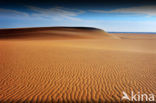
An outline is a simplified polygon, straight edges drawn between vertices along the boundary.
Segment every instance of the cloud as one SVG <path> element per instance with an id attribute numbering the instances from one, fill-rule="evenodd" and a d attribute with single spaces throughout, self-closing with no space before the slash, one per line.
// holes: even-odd
<path id="1" fill-rule="evenodd" d="M 27 8 L 31 10 L 31 12 L 21 11 L 10 9 L 6 9 L 0 8 L 0 16 L 12 18 L 20 17 L 25 18 L 25 17 L 31 19 L 35 18 L 37 19 L 48 20 L 52 19 L 56 21 L 67 20 L 78 21 L 82 21 L 81 19 L 77 17 L 79 15 L 85 12 L 86 11 L 74 9 L 70 9 L 62 7 L 56 6 L 58 7 L 48 8 L 43 8 L 32 6 L 27 6 Z"/>
<path id="2" fill-rule="evenodd" d="M 17 11 L 18 10 L 5 9 L 0 8 L 0 15 L 3 16 L 23 16 L 28 17 L 30 15 L 28 13 Z"/>
<path id="3" fill-rule="evenodd" d="M 129 13 L 138 14 L 142 14 L 150 16 L 156 16 L 156 7 L 154 4 L 153 6 L 151 5 L 147 6 L 139 6 L 135 7 L 123 8 L 116 9 L 107 11 L 105 10 L 90 10 L 88 11 L 99 13 Z"/>
<path id="4" fill-rule="evenodd" d="M 31 6 L 28 6 L 28 8 L 32 10 L 33 12 L 32 16 L 40 17 L 44 18 L 48 18 L 49 20 L 49 18 L 57 20 L 64 20 L 62 19 L 74 20 L 81 21 L 81 19 L 76 17 L 77 16 L 80 14 L 84 13 L 85 12 L 81 10 L 71 9 L 66 8 L 62 7 L 60 7 L 46 8 L 48 9 Z"/>

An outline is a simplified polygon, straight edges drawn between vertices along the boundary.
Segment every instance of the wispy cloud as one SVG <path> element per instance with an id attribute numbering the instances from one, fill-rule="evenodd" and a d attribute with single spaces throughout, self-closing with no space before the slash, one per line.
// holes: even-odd
<path id="1" fill-rule="evenodd" d="M 140 14 L 144 14 L 150 16 L 156 16 L 156 6 L 154 5 L 155 6 L 148 5 L 150 6 L 139 6 L 135 7 L 123 8 L 116 9 L 107 11 L 105 10 L 90 10 L 91 12 L 102 13 L 127 13 Z"/>
<path id="2" fill-rule="evenodd" d="M 15 10 L 10 9 L 6 9 L 0 8 L 0 15 L 3 16 L 23 16 L 28 17 L 30 15 L 27 13 Z"/>
<path id="3" fill-rule="evenodd" d="M 28 6 L 28 8 L 32 10 L 34 13 L 31 15 L 38 17 L 48 18 L 49 20 L 49 18 L 57 20 L 67 19 L 72 20 L 76 20 L 80 21 L 82 19 L 75 17 L 78 16 L 80 14 L 84 13 L 85 12 L 81 10 L 71 9 L 66 8 L 62 7 L 61 7 L 45 8 L 47 9 L 43 8 L 41 8 L 32 6 Z"/>
<path id="4" fill-rule="evenodd" d="M 27 6 L 27 7 L 31 12 L 22 11 L 10 9 L 6 9 L 0 8 L 0 16 L 6 16 L 10 17 L 10 18 L 19 16 L 20 17 L 38 18 L 45 19 L 45 20 L 48 19 L 48 20 L 52 19 L 56 21 L 65 20 L 80 21 L 81 21 L 81 19 L 77 17 L 80 13 L 81 14 L 86 12 L 82 10 L 72 9 L 62 7 L 58 7 L 57 5 L 57 7 L 49 8 L 43 8 L 32 6 Z"/>

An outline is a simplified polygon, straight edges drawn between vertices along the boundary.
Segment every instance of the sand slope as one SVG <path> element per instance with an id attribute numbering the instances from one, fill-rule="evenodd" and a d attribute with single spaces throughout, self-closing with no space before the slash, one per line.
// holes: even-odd
<path id="1" fill-rule="evenodd" d="M 13 102 L 48 102 L 87 102 L 105 102 L 103 101 L 111 102 L 120 102 L 123 95 L 122 92 L 123 91 L 130 93 L 131 91 L 145 93 L 156 93 L 156 45 L 156 41 L 152 39 L 151 40 L 147 39 L 115 39 L 111 38 L 107 39 L 102 38 L 86 39 L 82 38 L 74 39 L 64 39 L 64 35 L 61 40 L 56 39 L 52 40 L 47 40 L 42 39 L 38 40 L 23 39 L 4 39 L 4 38 L 0 40 L 0 101 Z M 146 38 L 146 35 L 143 36 Z"/>
<path id="2" fill-rule="evenodd" d="M 98 37 L 98 38 L 102 36 L 103 37 L 107 37 L 108 35 L 107 33 L 100 29 L 89 27 L 39 27 L 37 28 L 22 28 L 6 29 L 0 29 L 0 39 L 75 39 L 82 38 L 80 39 L 87 38 L 94 38 Z"/>

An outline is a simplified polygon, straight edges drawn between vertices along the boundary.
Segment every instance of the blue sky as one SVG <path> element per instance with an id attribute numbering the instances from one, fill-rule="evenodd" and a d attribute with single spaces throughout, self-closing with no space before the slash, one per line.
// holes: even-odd
<path id="1" fill-rule="evenodd" d="M 144 5 L 120 7 L 116 7 L 106 8 L 108 7 L 102 8 L 84 8 L 86 9 L 80 8 L 58 6 L 54 6 L 42 7 L 38 6 L 24 5 L 22 9 L 18 8 L 0 7 L 0 28 L 12 28 L 31 27 L 35 27 L 56 26 L 86 26 L 99 28 L 103 29 L 108 32 L 156 32 L 156 9 L 155 5 Z"/>

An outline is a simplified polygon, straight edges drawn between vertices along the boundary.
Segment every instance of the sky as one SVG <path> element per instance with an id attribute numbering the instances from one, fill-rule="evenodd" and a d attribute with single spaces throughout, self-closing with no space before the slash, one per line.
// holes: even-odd
<path id="1" fill-rule="evenodd" d="M 146 0 L 120 0 L 122 1 L 116 0 L 117 1 L 109 0 L 104 1 L 94 0 L 82 0 L 84 1 L 78 0 L 69 1 L 63 0 L 58 1 L 46 0 L 12 0 L 6 0 L 4 1 L 2 0 L 0 4 L 0 28 L 13 28 L 34 27 L 60 26 L 89 27 L 93 27 L 102 29 L 108 32 L 156 32 L 156 4 L 154 1 Z"/>

